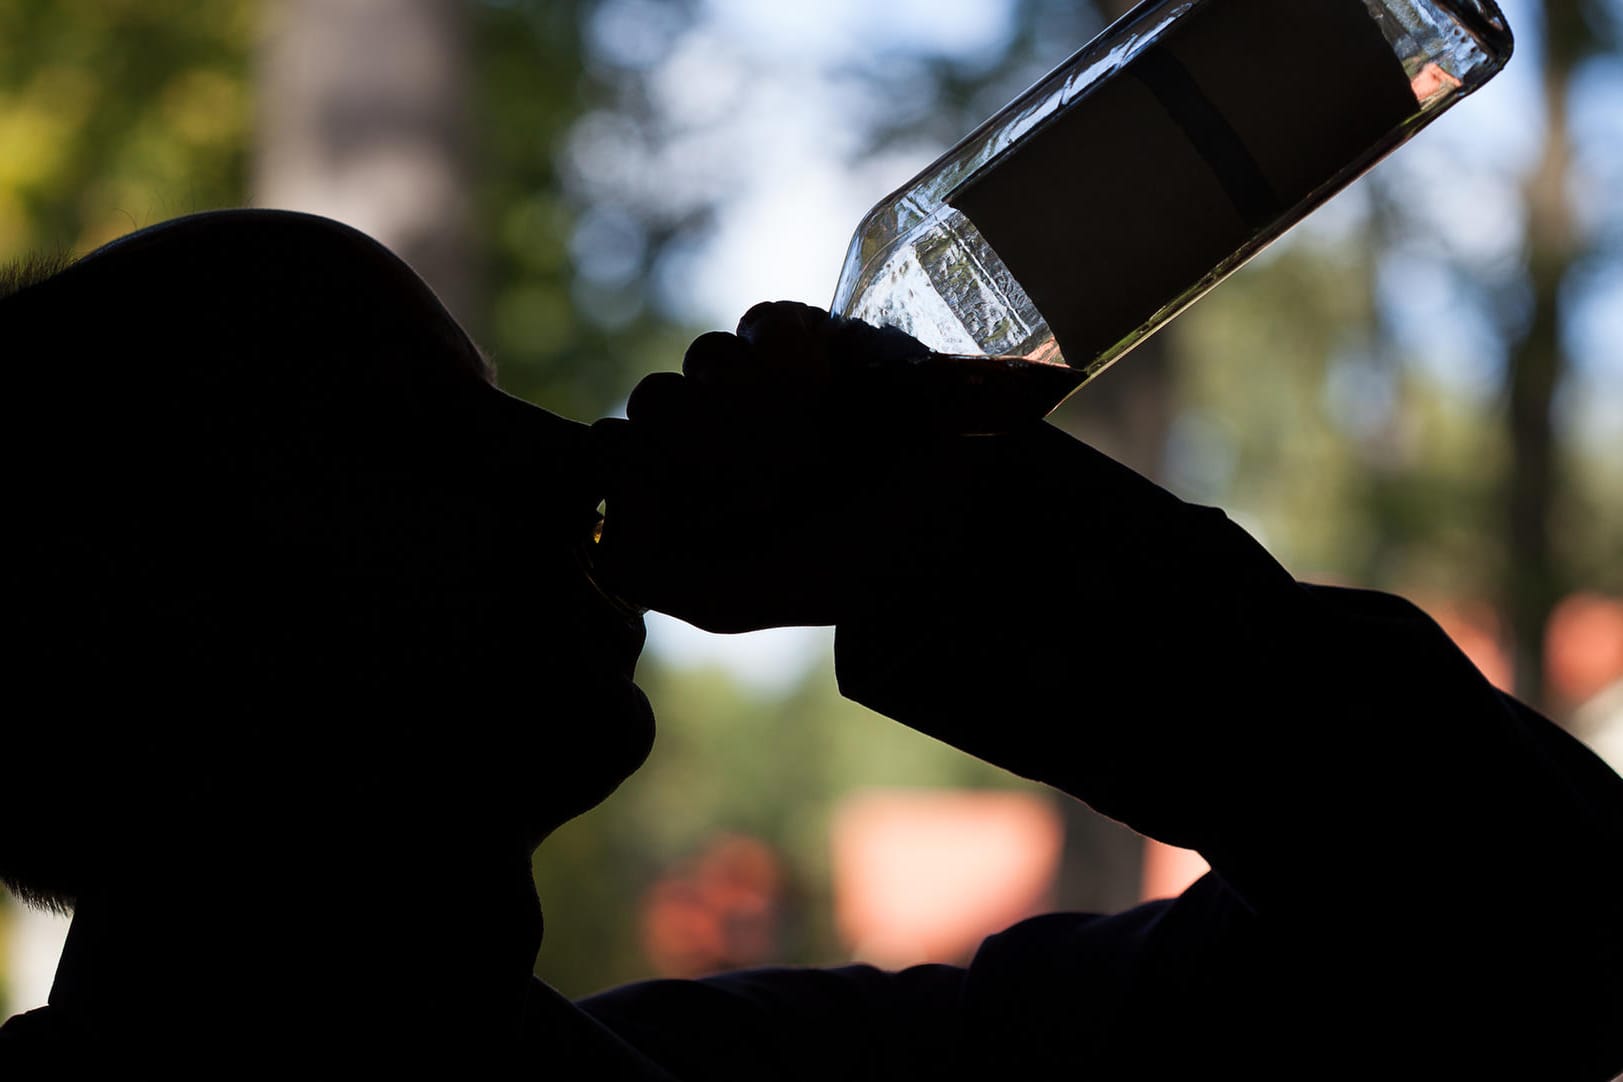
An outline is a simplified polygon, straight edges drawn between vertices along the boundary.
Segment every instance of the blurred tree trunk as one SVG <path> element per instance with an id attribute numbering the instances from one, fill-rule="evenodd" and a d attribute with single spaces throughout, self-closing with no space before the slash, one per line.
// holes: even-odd
<path id="1" fill-rule="evenodd" d="M 1567 105 L 1573 68 L 1596 43 L 1577 0 L 1546 0 L 1543 67 L 1544 144 L 1538 164 L 1526 181 L 1528 277 L 1533 303 L 1528 329 L 1508 359 L 1508 418 L 1511 458 L 1505 482 L 1508 548 L 1502 592 L 1511 630 L 1516 693 L 1535 705 L 1544 700 L 1544 644 L 1547 622 L 1563 586 L 1551 544 L 1552 512 L 1558 497 L 1557 443 L 1551 416 L 1553 398 L 1567 364 L 1561 337 L 1560 293 L 1567 271 L 1579 253 L 1569 196 L 1572 150 L 1567 119 Z"/>
<path id="2" fill-rule="evenodd" d="M 342 220 L 377 238 L 413 265 L 459 318 L 468 315 L 473 294 L 470 191 L 468 13 L 465 0 L 266 0 L 265 31 L 258 55 L 258 115 L 253 191 L 255 205 L 303 210 Z"/>

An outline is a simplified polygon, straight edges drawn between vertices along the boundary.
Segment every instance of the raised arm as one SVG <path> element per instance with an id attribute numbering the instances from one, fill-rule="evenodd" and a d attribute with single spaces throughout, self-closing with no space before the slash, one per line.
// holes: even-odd
<path id="1" fill-rule="evenodd" d="M 1109 918 L 1045 917 L 990 940 L 965 977 L 961 1021 L 984 1055 L 1032 1073 L 1129 1065 L 1143 1052 L 1167 1071 L 1214 1064 L 1337 1075 L 1388 1067 L 1401 1050 L 1416 1075 L 1608 1079 L 1623 1066 L 1623 781 L 1547 721 L 1494 691 L 1418 609 L 1389 596 L 1300 586 L 1219 511 L 1191 506 L 1044 424 L 990 439 L 943 436 L 909 420 L 905 398 L 876 414 L 845 388 L 887 342 L 798 305 L 753 310 L 736 336 L 706 336 L 690 352 L 686 377 L 653 377 L 631 401 L 631 422 L 598 429 L 616 476 L 604 541 L 605 571 L 632 595 L 718 631 L 790 623 L 835 623 L 841 689 L 878 711 L 1023 775 L 1044 781 L 1155 838 L 1201 850 L 1216 871 L 1179 901 Z"/>

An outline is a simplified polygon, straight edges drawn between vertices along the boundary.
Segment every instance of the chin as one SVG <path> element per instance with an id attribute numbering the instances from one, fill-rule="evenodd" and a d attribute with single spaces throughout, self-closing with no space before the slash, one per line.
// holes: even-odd
<path id="1" fill-rule="evenodd" d="M 548 769 L 539 772 L 546 801 L 535 837 L 536 845 L 561 825 L 601 804 L 645 762 L 653 744 L 655 724 L 653 711 L 644 693 L 630 680 L 617 675 L 596 688 L 587 701 L 591 704 L 571 716 L 568 739 L 552 741 L 547 753 Z"/>

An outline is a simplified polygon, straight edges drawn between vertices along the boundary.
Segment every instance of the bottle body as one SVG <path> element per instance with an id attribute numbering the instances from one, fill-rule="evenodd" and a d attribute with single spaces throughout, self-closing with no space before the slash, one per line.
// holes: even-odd
<path id="1" fill-rule="evenodd" d="M 835 314 L 905 329 L 939 356 L 1019 357 L 1030 364 L 1063 364 L 1073 370 L 1072 389 L 1107 367 L 1311 211 L 1502 68 L 1513 46 L 1507 25 L 1489 0 L 1148 0 L 869 212 L 853 238 L 831 308 Z"/>

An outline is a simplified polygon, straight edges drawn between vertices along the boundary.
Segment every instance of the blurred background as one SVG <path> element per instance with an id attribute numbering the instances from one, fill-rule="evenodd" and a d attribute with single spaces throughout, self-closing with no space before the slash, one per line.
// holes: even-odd
<path id="1" fill-rule="evenodd" d="M 864 211 L 1131 5 L 1107 0 L 405 0 L 9 0 L 0 7 L 0 258 L 92 247 L 171 216 L 222 206 L 294 207 L 343 219 L 377 236 L 416 265 L 495 360 L 504 387 L 557 412 L 588 419 L 617 411 L 637 377 L 676 366 L 695 333 L 730 326 L 757 299 L 828 303 L 849 236 Z M 1623 767 L 1623 0 L 1501 0 L 1520 42 L 1507 71 L 1061 409 L 1056 421 L 1188 499 L 1224 506 L 1301 578 L 1399 591 L 1430 611 L 1491 680 L 1536 704 Z M 1116 908 L 1181 889 L 1201 864 L 841 700 L 832 682 L 829 633 L 805 628 L 722 639 L 655 617 L 640 674 L 663 723 L 652 761 L 611 802 L 553 836 L 535 862 L 549 929 L 537 972 L 571 995 L 652 974 L 687 976 L 761 962 L 964 960 L 980 937 L 1042 907 Z M 64 924 L 0 898 L 0 1016 L 44 1002 Z M 1078 704 L 1087 697 L 1086 659 L 1077 659 Z"/>

